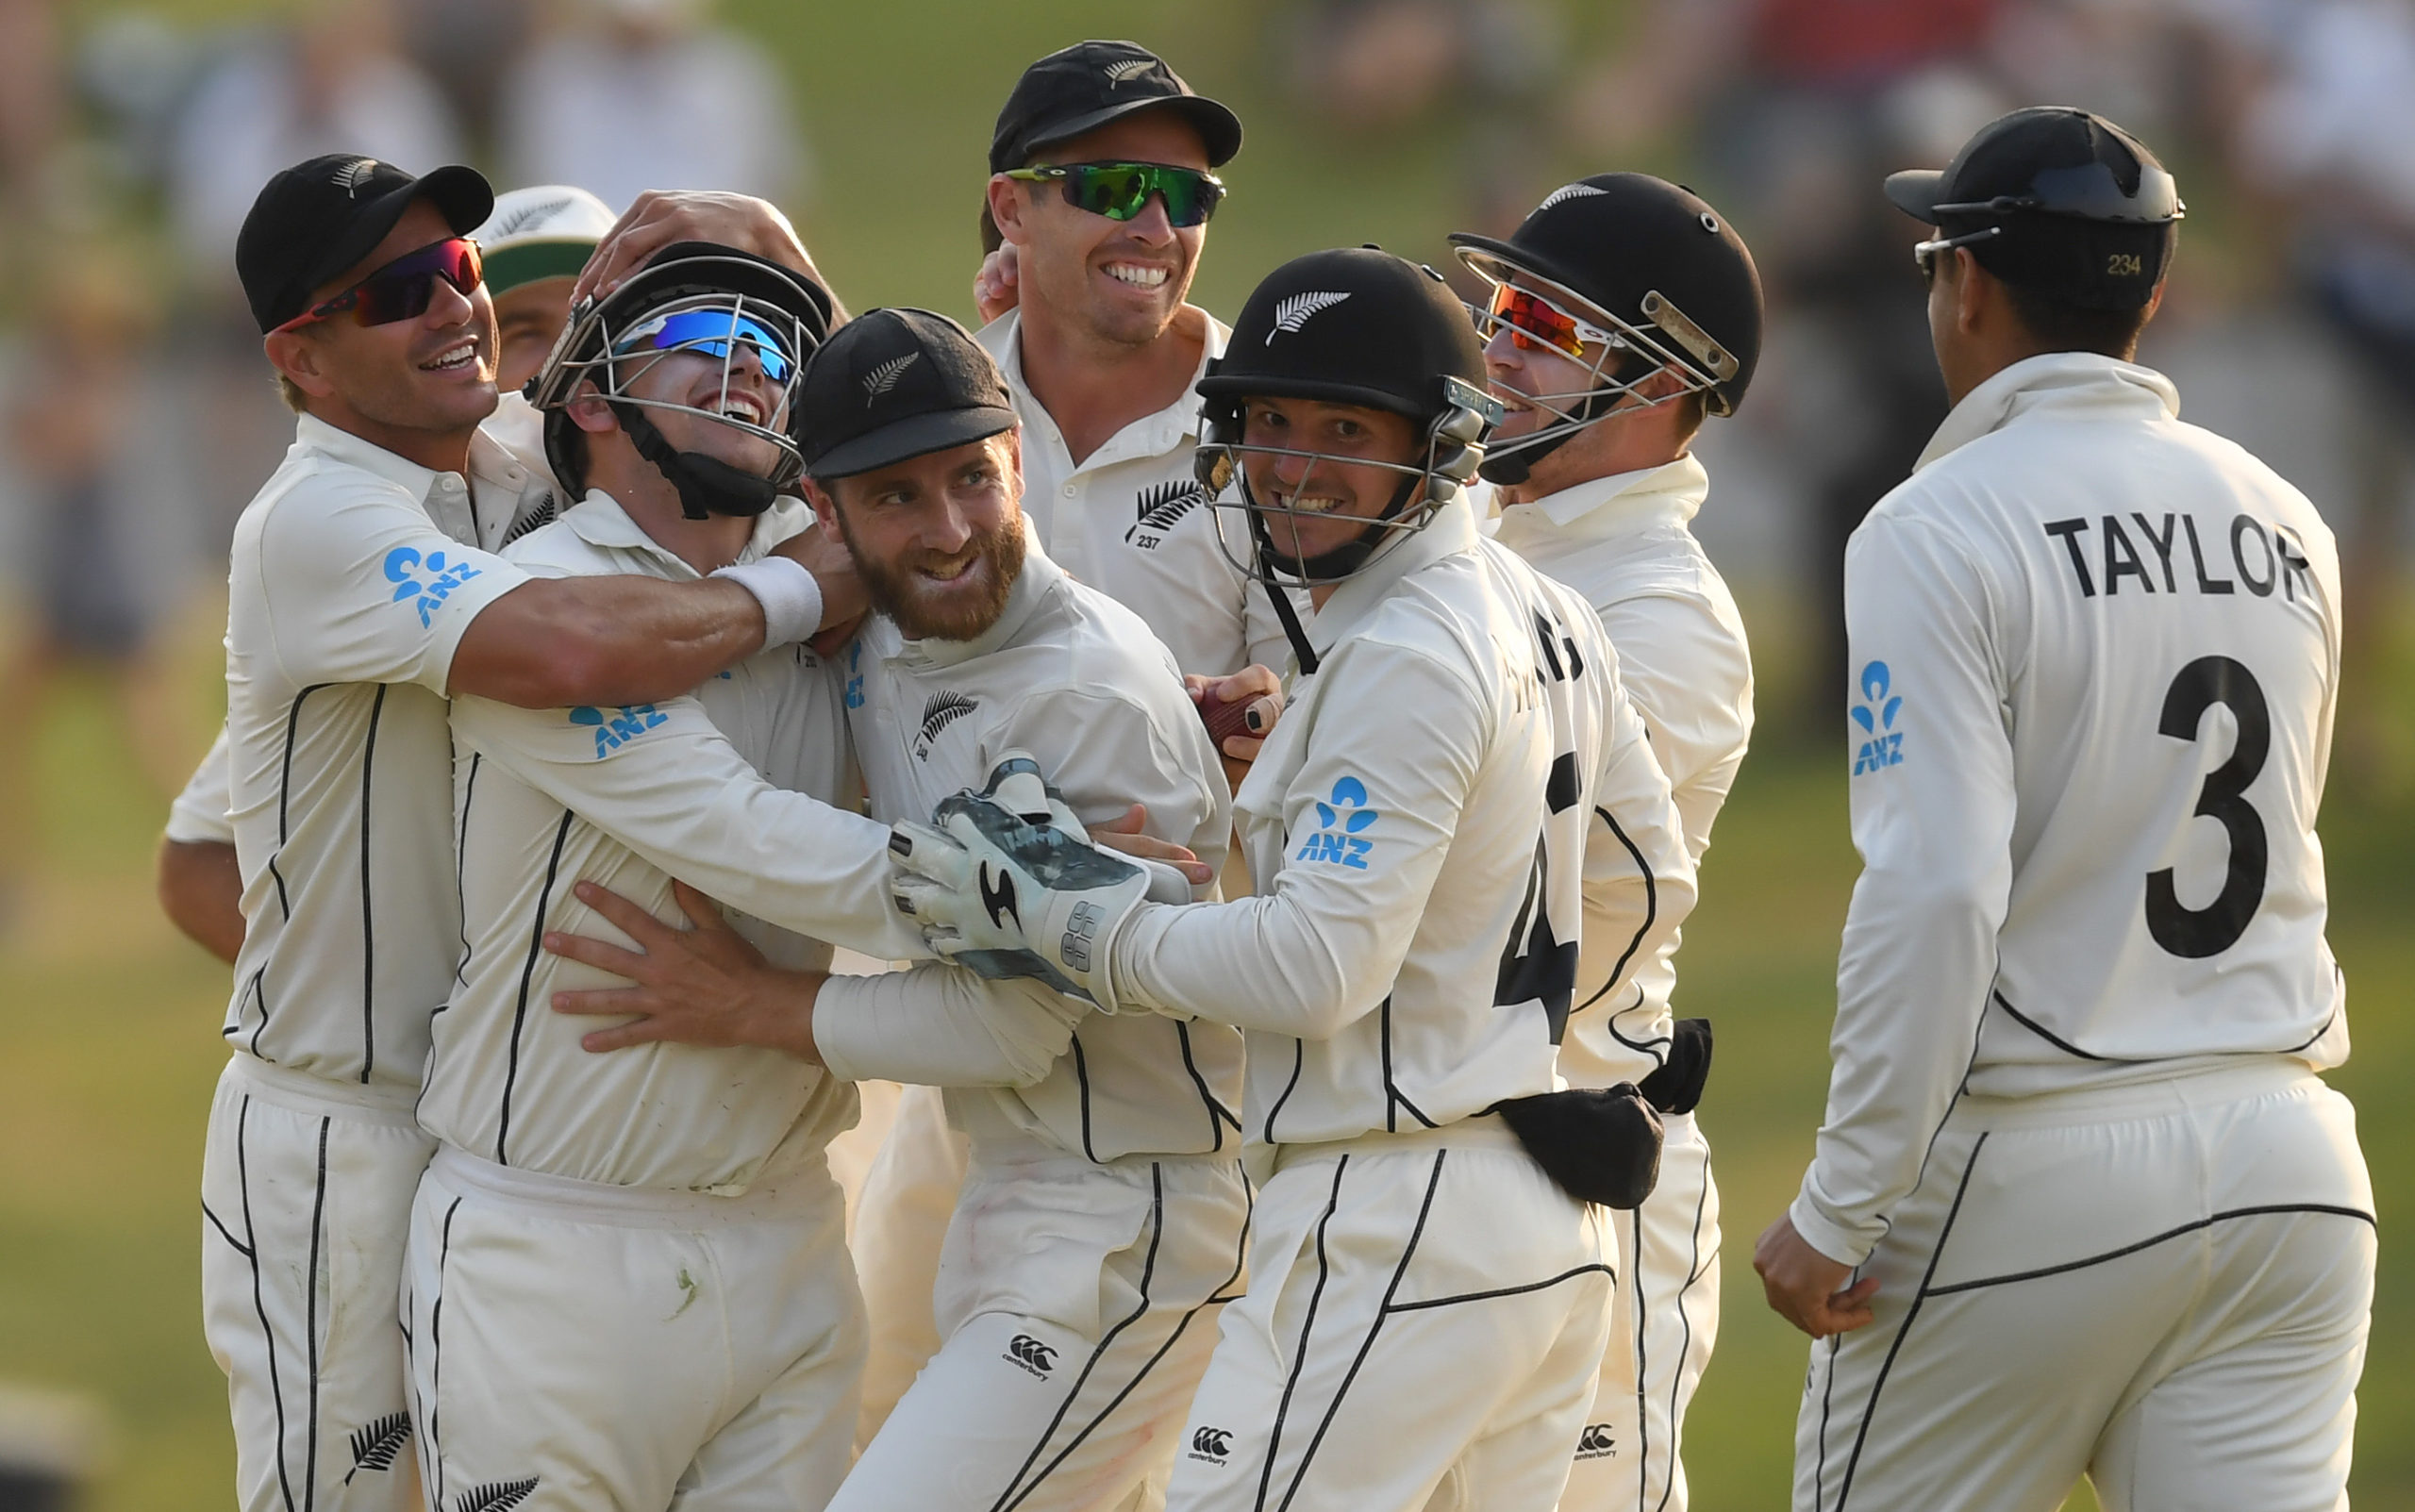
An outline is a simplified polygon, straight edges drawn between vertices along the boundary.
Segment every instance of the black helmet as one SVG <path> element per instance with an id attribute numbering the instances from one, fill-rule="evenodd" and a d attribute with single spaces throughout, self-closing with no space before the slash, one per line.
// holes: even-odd
<path id="1" fill-rule="evenodd" d="M 1733 226 L 1692 191 L 1647 174 L 1617 172 L 1578 180 L 1551 192 L 1507 241 L 1465 232 L 1449 237 L 1463 263 L 1495 288 L 1516 282 L 1605 336 L 1591 389 L 1566 394 L 1524 396 L 1559 417 L 1559 423 L 1494 448 L 1486 476 L 1507 483 L 1523 482 L 1527 466 L 1613 408 L 1652 374 L 1671 372 L 1717 416 L 1735 412 L 1758 364 L 1765 304 L 1755 260 Z M 1488 311 L 1478 316 L 1488 340 L 1497 318 Z"/>
<path id="2" fill-rule="evenodd" d="M 1906 170 L 1888 176 L 1884 191 L 1901 210 L 1940 228 L 1940 237 L 1922 244 L 1923 257 L 1966 245 L 1984 268 L 2007 283 L 2037 288 L 2072 306 L 2107 310 L 2141 308 L 2153 298 L 2176 242 L 2177 224 L 2186 214 L 2174 179 L 2144 143 L 2104 117 L 2070 107 L 2033 107 L 2011 112 L 1979 129 L 1944 170 Z"/>
<path id="3" fill-rule="evenodd" d="M 655 465 L 678 490 L 687 518 L 760 514 L 801 472 L 795 430 L 795 401 L 805 363 L 829 333 L 833 308 L 828 294 L 812 280 L 750 253 L 712 242 L 680 242 L 662 248 L 636 274 L 606 296 L 582 302 L 525 393 L 543 415 L 547 461 L 574 498 L 585 492 L 585 454 L 567 408 L 585 381 L 600 390 L 641 456 Z M 627 386 L 662 356 L 679 350 L 727 359 L 740 347 L 751 351 L 780 396 L 774 413 L 756 419 L 627 394 Z M 781 457 L 768 477 L 758 477 L 705 454 L 675 451 L 643 411 L 652 407 L 694 413 L 774 443 Z"/>
<path id="4" fill-rule="evenodd" d="M 1335 582 L 1362 569 L 1382 546 L 1417 530 L 1476 473 L 1484 432 L 1503 409 L 1486 391 L 1481 346 L 1461 305 L 1437 271 L 1370 247 L 1313 253 L 1286 263 L 1265 278 L 1242 308 L 1225 351 L 1196 387 L 1205 400 L 1202 440 L 1194 459 L 1200 480 L 1218 495 L 1219 507 L 1243 509 L 1251 530 L 1254 561 L 1242 565 L 1267 580 L 1279 606 L 1286 599 L 1275 573 L 1299 584 Z M 1416 424 L 1424 448 L 1422 462 L 1388 465 L 1404 475 L 1393 500 L 1357 540 L 1304 562 L 1278 553 L 1259 515 L 1291 511 L 1256 501 L 1237 464 L 1240 454 L 1275 450 L 1242 443 L 1242 400 L 1251 397 L 1300 398 L 1371 407 L 1401 415 Z M 1333 461 L 1369 465 L 1359 458 L 1330 457 Z M 1235 502 L 1221 497 L 1237 481 Z"/>

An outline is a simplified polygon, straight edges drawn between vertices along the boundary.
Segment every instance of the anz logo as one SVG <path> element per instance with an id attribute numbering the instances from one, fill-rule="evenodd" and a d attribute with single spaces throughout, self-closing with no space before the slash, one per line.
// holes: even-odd
<path id="1" fill-rule="evenodd" d="M 1139 550 L 1155 550 L 1183 518 L 1211 498 L 1206 486 L 1194 481 L 1170 480 L 1141 490 L 1136 496 L 1137 523 L 1127 530 L 1125 540 Z"/>
<path id="2" fill-rule="evenodd" d="M 860 639 L 850 644 L 848 657 L 848 677 L 845 685 L 843 702 L 846 708 L 852 710 L 863 707 L 865 703 L 864 678 L 860 669 L 861 643 Z"/>
<path id="3" fill-rule="evenodd" d="M 1890 696 L 1890 673 L 1885 661 L 1873 660 L 1865 666 L 1858 679 L 1862 701 L 1849 707 L 1849 715 L 1863 738 L 1858 742 L 1851 775 L 1855 777 L 1904 762 L 1902 748 L 1903 733 L 1893 728 L 1904 701 L 1900 695 Z"/>
<path id="4" fill-rule="evenodd" d="M 424 629 L 429 625 L 433 611 L 441 606 L 453 590 L 470 579 L 482 575 L 480 569 L 464 561 L 449 561 L 446 552 L 431 552 L 425 557 L 412 546 L 397 546 L 388 553 L 383 561 L 384 577 L 397 585 L 391 599 L 397 603 L 414 599 Z"/>
<path id="5" fill-rule="evenodd" d="M 1015 1334 L 1002 1357 L 1018 1366 L 1038 1378 L 1044 1379 L 1054 1371 L 1055 1348 L 1025 1334 Z"/>
<path id="6" fill-rule="evenodd" d="M 601 759 L 647 730 L 668 723 L 667 716 L 659 712 L 654 704 L 622 706 L 609 714 L 598 707 L 583 706 L 571 708 L 568 712 L 569 723 L 592 729 L 595 743 L 594 757 Z"/>
<path id="7" fill-rule="evenodd" d="M 1295 861 L 1323 862 L 1365 871 L 1373 841 L 1360 836 L 1377 822 L 1380 812 L 1369 806 L 1369 795 L 1361 780 L 1345 775 L 1335 782 L 1327 802 L 1315 803 L 1319 824 L 1293 856 Z"/>

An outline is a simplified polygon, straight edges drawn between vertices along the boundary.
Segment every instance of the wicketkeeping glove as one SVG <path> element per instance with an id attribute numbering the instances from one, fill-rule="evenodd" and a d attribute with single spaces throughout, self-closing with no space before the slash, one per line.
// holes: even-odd
<path id="1" fill-rule="evenodd" d="M 1108 965 L 1113 939 L 1144 901 L 1189 902 L 1189 884 L 1175 869 L 1124 857 L 1091 845 L 1077 818 L 1042 781 L 1036 762 L 1024 752 L 1003 754 L 982 792 L 962 791 L 940 802 L 929 826 L 904 822 L 892 827 L 892 896 L 899 909 L 916 922 L 935 955 L 992 978 L 1032 977 L 1114 1012 Z"/>

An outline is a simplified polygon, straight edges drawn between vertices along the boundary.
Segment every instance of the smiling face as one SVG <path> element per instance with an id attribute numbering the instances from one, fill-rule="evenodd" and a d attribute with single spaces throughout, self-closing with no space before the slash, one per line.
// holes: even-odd
<path id="1" fill-rule="evenodd" d="M 758 347 L 743 339 L 730 343 L 727 358 L 692 348 L 657 352 L 641 347 L 615 359 L 611 367 L 623 395 L 641 404 L 644 415 L 675 451 L 701 453 L 759 478 L 774 476 L 786 454 L 777 443 L 712 416 L 775 430 L 787 424 L 783 387 L 765 375 Z M 652 465 L 640 460 L 616 414 L 591 380 L 567 407 L 572 419 L 590 437 L 590 481 L 620 497 L 611 479 Z M 729 325 L 726 302 L 716 312 L 721 331 Z M 642 332 L 648 324 L 640 320 L 634 327 Z"/>
<path id="2" fill-rule="evenodd" d="M 519 390 L 538 373 L 567 323 L 575 279 L 567 276 L 536 280 L 517 286 L 492 298 L 498 336 L 497 385 L 504 390 Z"/>
<path id="3" fill-rule="evenodd" d="M 1169 223 L 1162 198 L 1153 197 L 1137 217 L 1120 222 L 1069 205 L 1059 183 L 995 179 L 991 201 L 1003 236 L 1017 246 L 1021 299 L 1046 307 L 1096 340 L 1120 346 L 1145 346 L 1164 331 L 1185 301 L 1204 241 L 1205 224 L 1177 229 Z M 1131 160 L 1207 171 L 1207 149 L 1196 130 L 1172 110 L 1141 110 L 1035 155 L 1034 165 Z"/>
<path id="4" fill-rule="evenodd" d="M 1243 402 L 1243 445 L 1326 455 L 1314 457 L 1244 450 L 1240 461 L 1276 553 L 1294 561 L 1307 561 L 1360 539 L 1367 521 L 1381 515 L 1410 478 L 1398 468 L 1422 462 L 1416 426 L 1403 415 L 1370 407 L 1298 398 L 1251 397 Z"/>
<path id="5" fill-rule="evenodd" d="M 267 338 L 270 359 L 306 394 L 310 413 L 380 444 L 401 449 L 407 437 L 464 435 L 493 411 L 497 401 L 495 313 L 483 285 L 466 296 L 439 277 L 425 310 L 416 317 L 376 325 L 358 325 L 347 313 Z M 360 262 L 310 294 L 313 305 L 332 297 L 389 262 L 455 234 L 438 208 L 424 199 L 413 202 L 384 239 Z"/>
<path id="6" fill-rule="evenodd" d="M 974 640 L 990 629 L 1003 613 L 1024 557 L 1019 432 L 1010 432 L 908 459 L 889 467 L 824 483 L 808 479 L 808 490 L 825 529 L 837 529 L 850 551 L 874 607 L 891 618 L 909 639 Z"/>

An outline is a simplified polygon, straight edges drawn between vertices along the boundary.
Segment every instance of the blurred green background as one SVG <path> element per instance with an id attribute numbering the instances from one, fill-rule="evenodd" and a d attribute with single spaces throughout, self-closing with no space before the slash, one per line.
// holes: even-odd
<path id="1" fill-rule="evenodd" d="M 150 898 L 148 865 L 165 806 L 125 747 L 101 682 L 71 680 L 33 730 L 34 863 L 0 948 L 0 1380 L 63 1389 L 97 1403 L 107 1442 L 95 1512 L 158 1512 L 225 1504 L 232 1466 L 222 1383 L 199 1338 L 196 1181 L 206 1109 L 221 1065 L 225 972 L 174 934 Z M 1269 266 L 1311 247 L 1373 241 L 1436 263 L 1465 202 L 1464 141 L 1446 122 L 1415 122 L 1371 137 L 1324 131 L 1286 103 L 1280 69 L 1265 54 L 1269 3 L 1206 7 L 1127 0 L 889 0 L 875 6 L 729 0 L 720 17 L 757 37 L 786 65 L 816 165 L 814 193 L 796 216 L 824 268 L 851 306 L 918 303 L 967 316 L 984 153 L 995 107 L 1029 58 L 1087 35 L 1143 40 L 1248 121 L 1248 147 L 1227 173 L 1234 193 L 1214 225 L 1194 298 L 1228 313 Z M 1718 1021 L 1722 1055 L 1702 1119 L 1716 1145 L 1726 1225 L 1725 1303 L 1718 1352 L 1689 1424 L 1687 1462 L 1703 1512 L 1783 1507 L 1806 1343 L 1765 1310 L 1748 1263 L 1753 1238 L 1792 1194 L 1823 1105 L 1836 944 L 1853 876 L 1841 743 L 1771 721 L 1743 771 L 1705 869 L 1703 904 L 1687 930 L 1679 1008 Z M 2415 1154 L 2415 1111 L 2390 1091 L 2415 1072 L 2407 982 L 2415 972 L 2415 804 L 2383 783 L 2356 797 L 2336 789 L 2323 819 L 2334 906 L 2332 939 L 2352 986 L 2357 1055 L 2333 1081 L 2357 1102 L 2383 1218 L 2382 1276 L 2363 1401 L 2354 1495 L 2367 1507 L 2415 1506 L 2415 1278 L 2391 1222 Z M 1741 583 L 1770 710 L 1787 705 L 1801 685 L 1802 617 L 1784 581 Z M 197 756 L 212 715 L 215 607 L 203 594 L 172 652 Z M 1627 5 L 1563 6 L 1568 46 L 1599 47 L 1625 23 Z M 152 8 L 185 24 L 260 14 L 273 7 L 191 0 Z M 2415 723 L 2415 690 L 2376 678 L 2364 696 L 2389 704 L 2387 728 Z M 1545 187 L 1602 162 L 1528 163 L 1521 176 Z M 65 8 L 73 25 L 122 8 L 81 0 Z M 2387 640 L 2402 669 L 2415 635 L 2402 623 Z"/>

